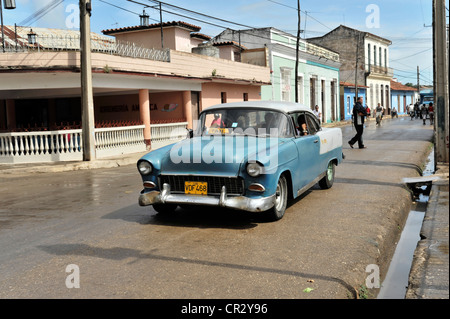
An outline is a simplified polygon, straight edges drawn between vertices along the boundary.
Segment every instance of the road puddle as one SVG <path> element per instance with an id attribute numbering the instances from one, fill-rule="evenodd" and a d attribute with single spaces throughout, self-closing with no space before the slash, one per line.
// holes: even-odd
<path id="1" fill-rule="evenodd" d="M 377 299 L 404 299 L 406 294 L 411 267 L 415 250 L 420 239 L 420 233 L 427 206 L 431 184 L 426 186 L 421 186 L 417 193 L 400 238 L 385 278 L 381 286 Z M 434 150 L 429 155 L 427 165 L 423 172 L 423 176 L 433 175 L 435 166 L 434 161 Z"/>

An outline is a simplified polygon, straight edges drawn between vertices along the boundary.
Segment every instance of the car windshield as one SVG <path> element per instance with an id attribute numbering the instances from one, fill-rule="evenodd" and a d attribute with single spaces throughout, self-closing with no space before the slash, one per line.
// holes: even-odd
<path id="1" fill-rule="evenodd" d="M 217 109 L 203 112 L 200 118 L 199 127 L 196 132 L 202 135 L 244 135 L 264 137 L 266 136 L 275 137 L 286 137 L 292 135 L 291 129 L 288 118 L 285 114 L 277 111 L 264 109 L 246 108 L 225 108 L 223 109 Z"/>

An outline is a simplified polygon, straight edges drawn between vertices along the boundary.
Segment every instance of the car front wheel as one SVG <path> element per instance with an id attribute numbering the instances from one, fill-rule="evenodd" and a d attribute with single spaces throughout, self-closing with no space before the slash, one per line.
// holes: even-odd
<path id="1" fill-rule="evenodd" d="M 283 217 L 287 206 L 288 190 L 287 181 L 284 175 L 281 175 L 276 188 L 274 205 L 268 212 L 269 218 L 274 221 L 279 220 Z"/>

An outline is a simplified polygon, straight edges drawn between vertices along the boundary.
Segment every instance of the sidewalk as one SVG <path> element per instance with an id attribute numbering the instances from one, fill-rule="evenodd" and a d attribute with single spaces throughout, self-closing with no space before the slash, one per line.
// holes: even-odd
<path id="1" fill-rule="evenodd" d="M 0 164 L 0 172 L 3 174 L 19 174 L 40 173 L 57 172 L 72 171 L 86 169 L 111 168 L 129 165 L 136 165 L 138 160 L 144 155 L 148 153 L 148 151 L 143 152 L 112 157 L 94 160 L 95 161 L 71 161 L 61 162 L 39 163 L 11 164 Z M 154 143 L 152 146 L 152 150 L 154 150 L 177 141 L 168 141 L 166 142 Z"/>
<path id="2" fill-rule="evenodd" d="M 449 174 L 449 165 L 439 165 L 435 175 L 442 176 L 441 180 L 433 182 L 427 209 L 420 234 L 422 239 L 418 243 L 414 256 L 409 277 L 409 283 L 405 299 L 449 299 Z"/>
<path id="3" fill-rule="evenodd" d="M 136 165 L 138 159 L 148 152 L 144 152 L 142 153 L 126 154 L 119 157 L 115 157 L 100 159 L 92 161 L 73 161 L 63 162 L 41 163 L 15 164 L 0 164 L 0 170 L 1 174 L 19 174 L 42 173 L 59 172 L 72 171 L 86 169 L 111 168 L 129 165 Z"/>

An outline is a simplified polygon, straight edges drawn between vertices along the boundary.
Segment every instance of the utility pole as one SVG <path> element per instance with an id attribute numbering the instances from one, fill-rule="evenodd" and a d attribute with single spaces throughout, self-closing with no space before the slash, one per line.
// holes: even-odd
<path id="1" fill-rule="evenodd" d="M 433 53 L 434 81 L 434 93 L 435 115 L 435 166 L 439 163 L 449 163 L 449 99 L 448 58 L 446 34 L 445 0 L 433 0 Z"/>
<path id="2" fill-rule="evenodd" d="M 162 13 L 162 5 L 160 1 L 159 3 L 160 19 L 160 25 L 161 41 L 161 46 L 163 50 L 164 47 L 164 39 L 163 30 Z"/>
<path id="3" fill-rule="evenodd" d="M 95 148 L 94 115 L 93 91 L 92 86 L 91 48 L 90 29 L 90 17 L 92 8 L 91 4 L 91 0 L 79 0 L 80 12 L 80 33 L 81 77 L 81 92 L 82 114 L 82 130 L 83 152 L 83 161 L 91 161 L 96 159 Z"/>
<path id="4" fill-rule="evenodd" d="M 359 33 L 357 38 L 356 51 L 356 59 L 355 76 L 355 105 L 358 99 L 358 70 L 359 52 L 359 48 L 361 33 Z"/>
<path id="5" fill-rule="evenodd" d="M 419 70 L 419 66 L 417 66 L 417 90 L 419 101 L 420 103 L 420 82 L 419 77 L 420 73 Z"/>
<path id="6" fill-rule="evenodd" d="M 300 4 L 300 0 L 297 0 L 298 20 L 297 38 L 296 45 L 296 54 L 295 73 L 295 102 L 299 103 L 299 96 L 298 81 L 298 77 L 299 57 L 299 51 L 300 31 L 300 25 L 301 17 Z"/>

